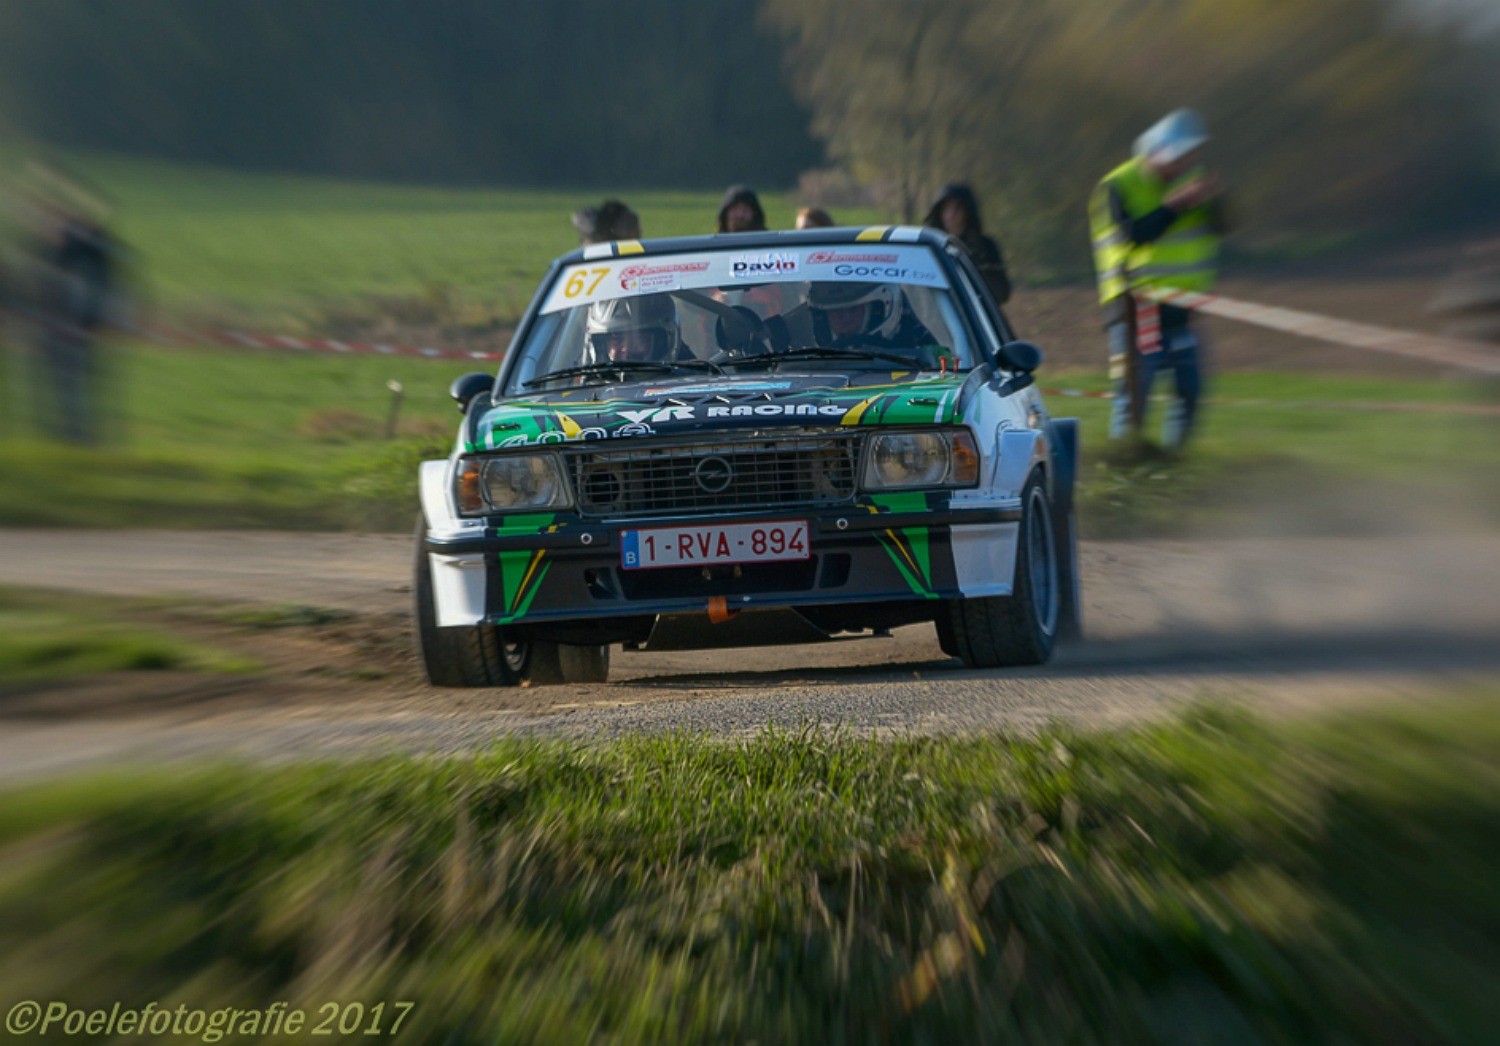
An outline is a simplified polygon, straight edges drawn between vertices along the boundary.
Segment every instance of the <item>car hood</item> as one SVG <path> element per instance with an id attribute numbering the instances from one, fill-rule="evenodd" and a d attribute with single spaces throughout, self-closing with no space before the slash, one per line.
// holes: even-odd
<path id="1" fill-rule="evenodd" d="M 573 390 L 527 399 L 508 400 L 488 408 L 477 420 L 467 451 L 592 439 L 633 438 L 721 430 L 889 425 L 940 424 L 953 422 L 960 388 L 966 375 L 899 372 L 886 374 L 829 377 L 792 374 L 662 380 L 609 387 Z"/>

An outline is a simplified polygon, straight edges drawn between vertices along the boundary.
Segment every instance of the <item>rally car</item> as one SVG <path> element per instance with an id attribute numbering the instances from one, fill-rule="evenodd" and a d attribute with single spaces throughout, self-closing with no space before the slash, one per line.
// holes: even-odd
<path id="1" fill-rule="evenodd" d="M 1041 350 L 1017 339 L 958 243 L 930 228 L 874 227 L 613 242 L 577 250 L 552 264 L 497 373 L 467 374 L 452 386 L 464 420 L 450 458 L 422 463 L 414 587 L 420 654 L 431 682 L 447 687 L 605 680 L 612 644 L 631 649 L 737 647 L 883 635 L 896 626 L 933 621 L 941 650 L 975 668 L 1047 662 L 1057 638 L 1079 629 L 1074 485 L 1078 447 L 1075 421 L 1051 418 L 1033 381 Z"/>

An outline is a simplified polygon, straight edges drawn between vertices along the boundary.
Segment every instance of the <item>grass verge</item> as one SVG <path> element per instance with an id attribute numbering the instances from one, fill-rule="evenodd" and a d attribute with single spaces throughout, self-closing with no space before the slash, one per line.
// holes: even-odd
<path id="1" fill-rule="evenodd" d="M 1203 710 L 1174 723 L 1112 736 L 879 740 L 812 728 L 732 744 L 682 735 L 591 745 L 509 740 L 481 758 L 204 771 L 55 784 L 12 795 L 0 807 L 0 983 L 10 998 L 66 998 L 75 1005 L 254 1006 L 283 998 L 310 1008 L 325 1000 L 415 1001 L 402 1041 L 816 1041 L 1026 1039 L 1033 1041 L 1483 1041 L 1500 1017 L 1488 974 L 1499 962 L 1500 732 L 1492 691 L 1422 708 L 1275 726 L 1232 712 Z"/>
<path id="2" fill-rule="evenodd" d="M 13 358 L 4 397 L 19 408 L 4 417 L 0 453 L 0 525 L 17 526 L 271 528 L 406 531 L 415 515 L 417 462 L 449 452 L 459 419 L 445 390 L 470 365 L 401 358 L 291 356 L 231 350 L 187 351 L 128 345 L 116 348 L 104 447 L 79 448 L 41 442 L 29 420 L 23 370 Z M 1494 476 L 1497 417 L 1492 415 L 1379 411 L 1315 405 L 1408 402 L 1462 406 L 1482 395 L 1477 388 L 1454 382 L 1233 374 L 1218 379 L 1215 394 L 1235 401 L 1208 405 L 1199 439 L 1185 457 L 1120 466 L 1105 459 L 1108 401 L 1053 397 L 1048 405 L 1059 415 L 1078 415 L 1083 423 L 1082 521 L 1086 537 L 1161 536 L 1220 526 L 1254 508 L 1312 503 L 1346 508 L 1343 490 L 1394 483 L 1406 488 L 1441 487 L 1487 506 L 1492 519 L 1500 499 Z M 1089 374 L 1044 378 L 1049 386 L 1092 392 L 1103 380 Z M 392 404 L 391 380 L 404 387 L 395 438 L 385 438 Z M 1338 530 L 1350 520 L 1320 520 Z"/>
<path id="3" fill-rule="evenodd" d="M 163 629 L 123 622 L 100 611 L 87 597 L 0 588 L 0 687 L 118 671 L 182 669 L 209 672 L 239 672 L 254 669 L 253 661 L 172 636 Z"/>
<path id="4" fill-rule="evenodd" d="M 1500 414 L 1465 412 L 1469 407 L 1493 408 L 1496 390 L 1478 382 L 1232 372 L 1216 377 L 1193 442 L 1182 454 L 1121 453 L 1107 441 L 1110 400 L 1051 396 L 1047 405 L 1056 414 L 1081 418 L 1085 460 L 1080 475 L 1080 516 L 1085 536 L 1096 538 L 1160 537 L 1264 528 L 1343 533 L 1431 522 L 1434 517 L 1453 514 L 1500 522 L 1500 489 L 1495 470 Z M 1108 387 L 1102 375 L 1068 374 L 1041 379 L 1050 388 L 1096 393 Z M 1166 403 L 1152 403 L 1147 428 L 1148 440 L 1156 438 Z"/>

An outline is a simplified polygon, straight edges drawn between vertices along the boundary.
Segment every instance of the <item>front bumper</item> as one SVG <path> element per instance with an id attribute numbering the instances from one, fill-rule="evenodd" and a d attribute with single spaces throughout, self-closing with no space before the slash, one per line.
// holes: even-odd
<path id="1" fill-rule="evenodd" d="M 961 508 L 935 507 L 921 511 L 873 511 L 870 507 L 846 506 L 840 509 L 602 522 L 563 516 L 540 527 L 504 527 L 464 532 L 428 533 L 423 545 L 430 558 L 438 625 L 536 625 L 646 616 L 787 607 L 821 607 L 1010 594 L 1020 511 L 1019 503 L 1000 502 Z M 792 518 L 809 520 L 810 558 L 802 561 L 626 570 L 621 567 L 621 532 L 632 529 L 777 521 Z"/>

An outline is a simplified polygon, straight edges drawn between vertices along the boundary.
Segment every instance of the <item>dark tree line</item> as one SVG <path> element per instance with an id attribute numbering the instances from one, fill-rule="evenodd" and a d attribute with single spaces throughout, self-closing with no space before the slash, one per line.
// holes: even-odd
<path id="1" fill-rule="evenodd" d="M 1167 110 L 1185 104 L 1202 109 L 1218 133 L 1212 156 L 1230 181 L 1239 244 L 1337 240 L 1372 228 L 1466 222 L 1500 197 L 1500 103 L 1493 84 L 1500 43 L 1412 17 L 1400 0 L 613 0 L 0 0 L 0 120 L 46 141 L 251 168 L 438 182 L 597 188 L 787 186 L 828 156 L 907 219 L 917 217 L 934 188 L 957 177 L 975 183 L 989 219 L 1029 276 L 1088 267 L 1084 201 L 1097 178 L 1127 155 L 1134 135 Z"/>
<path id="2" fill-rule="evenodd" d="M 0 105 L 14 127 L 50 142 L 245 167 L 401 179 L 529 185 L 701 187 L 748 179 L 764 185 L 789 185 L 822 154 L 808 132 L 808 118 L 783 83 L 780 43 L 757 27 L 755 5 L 744 0 L 545 0 L 129 0 L 0 0 Z"/>

